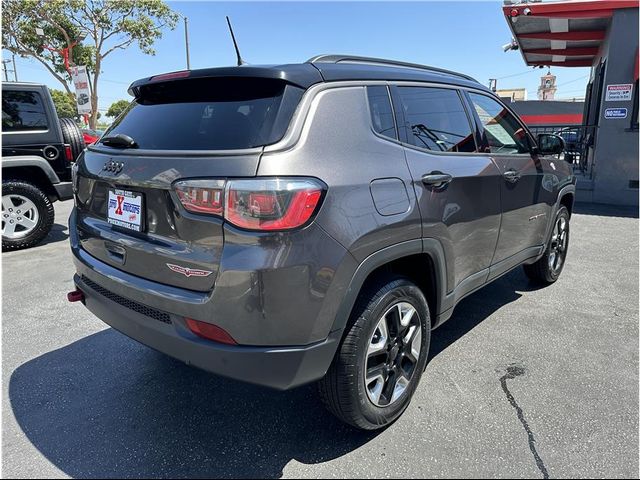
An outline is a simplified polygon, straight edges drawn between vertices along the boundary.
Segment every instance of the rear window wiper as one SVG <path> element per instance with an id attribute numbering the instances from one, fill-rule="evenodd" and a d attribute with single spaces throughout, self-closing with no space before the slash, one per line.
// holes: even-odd
<path id="1" fill-rule="evenodd" d="M 123 134 L 117 134 L 112 136 L 108 136 L 101 139 L 100 143 L 101 143 L 107 146 L 119 148 L 137 148 L 138 146 L 134 139 L 127 135 Z"/>

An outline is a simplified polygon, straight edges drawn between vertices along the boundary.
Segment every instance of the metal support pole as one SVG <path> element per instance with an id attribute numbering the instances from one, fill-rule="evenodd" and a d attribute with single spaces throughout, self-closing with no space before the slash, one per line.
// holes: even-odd
<path id="1" fill-rule="evenodd" d="M 187 71 L 188 70 L 190 70 L 190 63 L 189 46 L 188 25 L 188 19 L 185 15 L 184 20 L 185 42 Z"/>
<path id="2" fill-rule="evenodd" d="M 5 80 L 7 82 L 8 82 L 8 78 L 7 63 L 10 61 L 8 60 L 4 60 L 2 61 L 4 74 Z"/>
<path id="3" fill-rule="evenodd" d="M 12 54 L 12 58 L 14 74 L 15 81 L 18 82 L 18 77 L 16 65 L 15 60 L 15 54 Z"/>

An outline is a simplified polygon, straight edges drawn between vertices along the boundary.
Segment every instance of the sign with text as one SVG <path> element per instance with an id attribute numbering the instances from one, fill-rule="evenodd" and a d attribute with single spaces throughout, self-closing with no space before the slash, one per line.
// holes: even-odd
<path id="1" fill-rule="evenodd" d="M 79 114 L 87 114 L 91 113 L 91 108 L 89 84 L 86 66 L 77 66 L 75 67 L 71 67 L 71 72 L 76 94 L 77 109 Z"/>
<path id="2" fill-rule="evenodd" d="M 623 119 L 627 118 L 627 114 L 628 112 L 627 108 L 607 108 L 604 115 L 606 119 Z"/>
<path id="3" fill-rule="evenodd" d="M 606 92 L 605 101 L 630 101 L 632 98 L 632 92 L 633 84 L 613 84 L 606 86 Z"/>

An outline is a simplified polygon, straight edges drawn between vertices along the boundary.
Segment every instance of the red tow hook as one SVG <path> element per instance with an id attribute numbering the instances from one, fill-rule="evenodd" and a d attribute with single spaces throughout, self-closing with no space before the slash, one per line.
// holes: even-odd
<path id="1" fill-rule="evenodd" d="M 77 289 L 73 291 L 67 293 L 67 298 L 69 302 L 77 302 L 79 301 L 84 302 L 85 298 L 84 294 L 81 290 Z"/>

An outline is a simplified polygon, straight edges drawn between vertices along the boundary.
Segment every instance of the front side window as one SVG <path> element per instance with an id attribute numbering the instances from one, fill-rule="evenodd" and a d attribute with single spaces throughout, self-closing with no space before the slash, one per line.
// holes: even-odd
<path id="1" fill-rule="evenodd" d="M 425 87 L 398 87 L 399 96 L 403 109 L 409 143 L 421 148 L 441 152 L 476 152 L 476 146 L 469 120 L 457 91 L 452 89 Z"/>
<path id="2" fill-rule="evenodd" d="M 531 145 L 526 131 L 517 119 L 505 107 L 495 100 L 489 97 L 480 94 L 470 93 L 472 102 L 483 126 L 489 148 L 489 153 L 514 154 L 521 154 L 530 153 L 531 149 Z"/>
<path id="3" fill-rule="evenodd" d="M 48 129 L 47 117 L 45 107 L 43 103 L 41 95 L 37 92 L 27 91 L 17 91 L 3 90 L 2 97 L 2 128 L 4 132 L 39 131 Z"/>
<path id="4" fill-rule="evenodd" d="M 374 130 L 381 135 L 395 139 L 397 138 L 396 133 L 394 119 L 388 90 L 386 86 L 367 86 L 367 94 L 372 123 Z"/>

